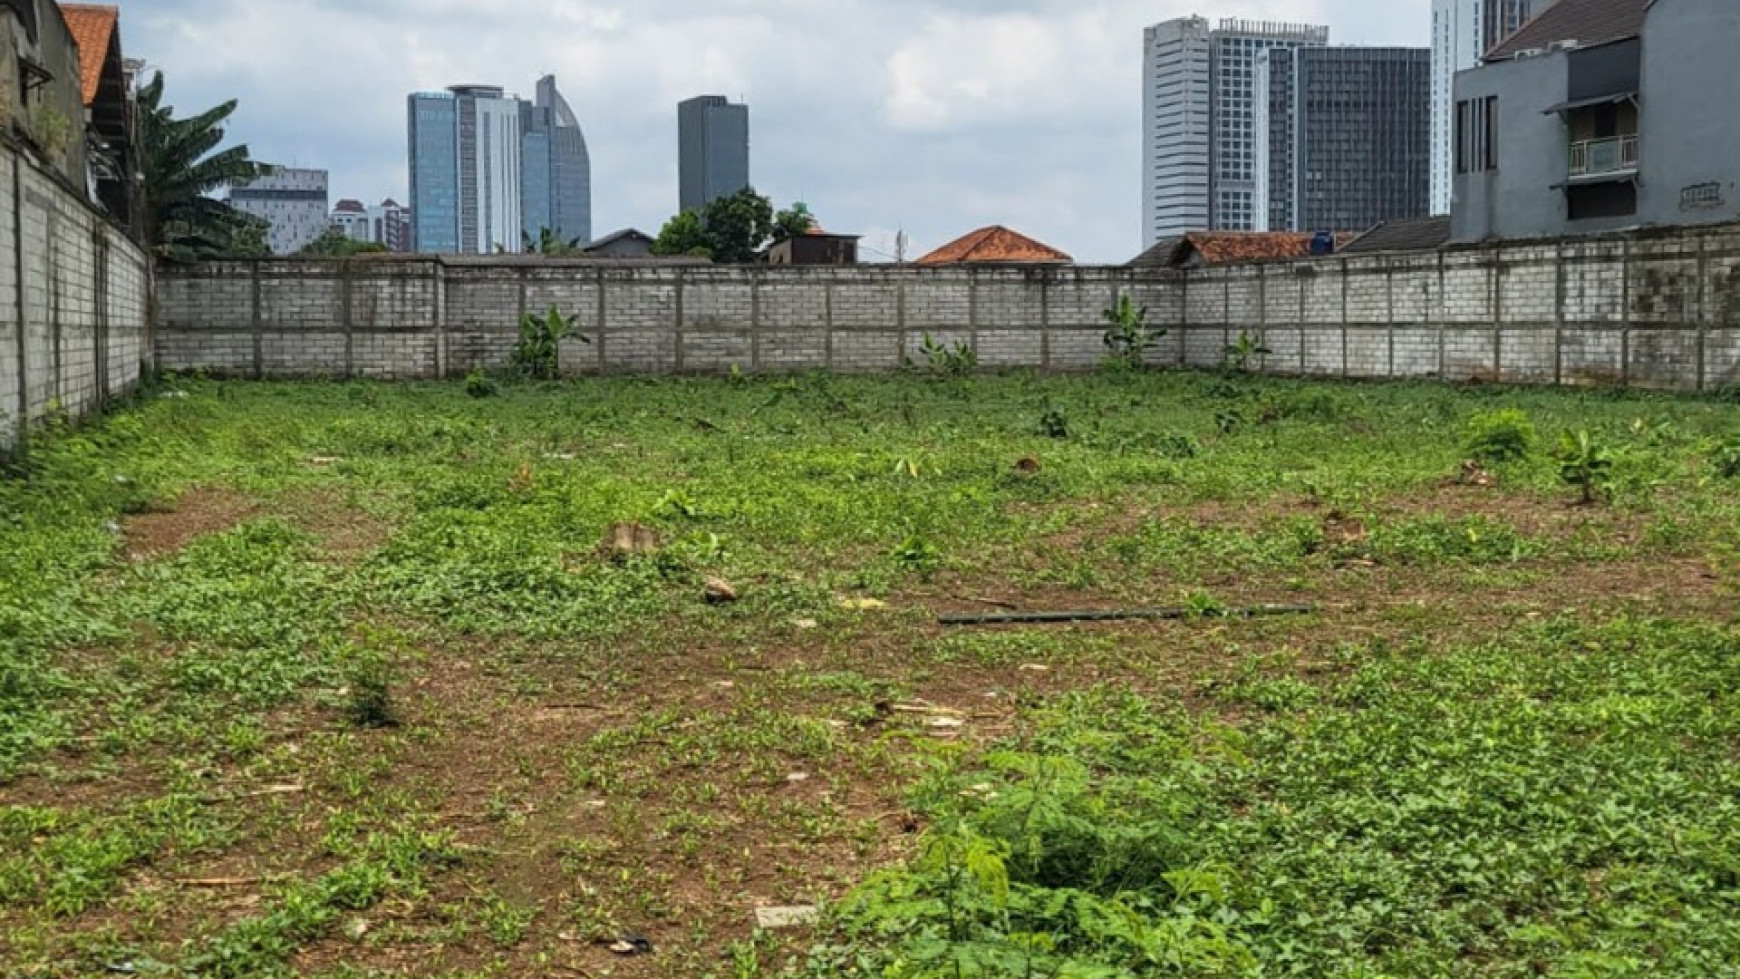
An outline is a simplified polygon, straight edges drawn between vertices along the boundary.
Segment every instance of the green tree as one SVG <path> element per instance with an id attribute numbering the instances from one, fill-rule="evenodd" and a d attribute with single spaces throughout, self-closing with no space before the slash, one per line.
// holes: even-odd
<path id="1" fill-rule="evenodd" d="M 246 259 L 271 257 L 272 253 L 268 240 L 270 222 L 255 215 L 241 214 L 237 227 L 232 235 L 227 257 Z"/>
<path id="2" fill-rule="evenodd" d="M 805 203 L 800 201 L 792 204 L 789 208 L 779 211 L 773 219 L 774 229 L 773 237 L 778 242 L 807 235 L 817 227 L 817 221 Z"/>
<path id="3" fill-rule="evenodd" d="M 253 179 L 264 171 L 251 159 L 246 145 L 217 150 L 224 138 L 223 124 L 234 112 L 238 103 L 233 99 L 183 120 L 175 118 L 173 107 L 163 104 L 164 80 L 161 71 L 139 91 L 137 102 L 142 154 L 142 192 L 146 203 L 147 233 L 157 255 L 177 262 L 231 255 L 239 245 L 248 246 L 251 222 L 247 215 L 207 195 L 222 186 Z"/>
<path id="4" fill-rule="evenodd" d="M 295 257 L 308 258 L 348 258 L 356 255 L 386 253 L 387 247 L 375 242 L 360 241 L 350 237 L 336 227 L 328 227 L 320 236 L 297 252 Z"/>
<path id="5" fill-rule="evenodd" d="M 653 254 L 664 256 L 691 256 L 713 258 L 713 253 L 701 217 L 696 211 L 690 209 L 681 212 L 670 219 L 661 230 L 651 249 Z"/>
<path id="6" fill-rule="evenodd" d="M 772 202 L 749 187 L 737 193 L 710 201 L 700 211 L 686 210 L 672 218 L 662 229 L 653 249 L 656 255 L 692 255 L 706 257 L 723 264 L 752 263 L 777 232 Z"/>
<path id="7" fill-rule="evenodd" d="M 530 234 L 522 232 L 523 250 L 528 254 L 535 254 L 547 257 L 579 257 L 583 252 L 579 237 L 564 239 L 550 227 L 540 227 L 538 238 L 534 240 Z"/>

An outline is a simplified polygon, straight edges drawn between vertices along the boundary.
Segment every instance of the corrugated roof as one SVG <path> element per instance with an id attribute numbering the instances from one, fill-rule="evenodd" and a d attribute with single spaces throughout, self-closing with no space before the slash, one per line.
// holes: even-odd
<path id="1" fill-rule="evenodd" d="M 117 29 L 119 11 L 117 7 L 79 4 L 61 4 L 60 8 L 70 31 L 79 49 L 82 101 L 87 108 L 94 103 L 99 90 L 104 66 Z"/>
<path id="2" fill-rule="evenodd" d="M 993 226 L 975 231 L 940 248 L 917 260 L 916 264 L 923 266 L 993 263 L 1032 264 L 1044 264 L 1073 263 L 1073 258 L 1065 253 L 1005 227 Z"/>
<path id="3" fill-rule="evenodd" d="M 1649 0 L 1560 0 L 1520 28 L 1519 32 L 1487 53 L 1485 61 L 1499 61 L 1514 58 L 1519 52 L 1531 49 L 1545 50 L 1555 42 L 1574 41 L 1581 47 L 1592 47 L 1636 37 L 1641 33 Z"/>
<path id="4" fill-rule="evenodd" d="M 1341 250 L 1347 253 L 1360 253 L 1434 250 L 1448 243 L 1451 237 L 1451 219 L 1447 216 L 1384 222 L 1359 237 Z"/>

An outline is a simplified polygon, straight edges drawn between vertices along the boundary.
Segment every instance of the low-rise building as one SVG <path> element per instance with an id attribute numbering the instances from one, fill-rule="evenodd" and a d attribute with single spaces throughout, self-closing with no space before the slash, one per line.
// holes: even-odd
<path id="1" fill-rule="evenodd" d="M 618 259 L 645 259 L 651 257 L 655 238 L 637 229 L 627 228 L 606 235 L 594 241 L 582 250 L 587 257 Z"/>
<path id="2" fill-rule="evenodd" d="M 1561 0 L 1487 55 L 1482 66 L 1458 75 L 1455 84 L 1456 151 L 1452 219 L 1455 240 L 1558 236 L 1635 227 L 1730 222 L 1740 217 L 1740 119 L 1718 107 L 1721 93 L 1735 90 L 1727 60 L 1740 46 L 1740 5 L 1731 0 Z"/>
<path id="3" fill-rule="evenodd" d="M 918 259 L 915 265 L 931 267 L 961 265 L 1065 265 L 1074 263 L 1071 256 L 1057 249 L 1002 226 L 990 226 L 970 233 Z"/>

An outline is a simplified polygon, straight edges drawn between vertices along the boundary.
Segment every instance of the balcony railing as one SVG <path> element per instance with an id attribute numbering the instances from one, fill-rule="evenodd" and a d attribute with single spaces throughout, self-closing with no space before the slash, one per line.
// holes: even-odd
<path id="1" fill-rule="evenodd" d="M 1569 147 L 1569 174 L 1573 177 L 1595 176 L 1636 170 L 1638 163 L 1638 139 L 1636 134 L 1614 138 L 1574 142 Z"/>

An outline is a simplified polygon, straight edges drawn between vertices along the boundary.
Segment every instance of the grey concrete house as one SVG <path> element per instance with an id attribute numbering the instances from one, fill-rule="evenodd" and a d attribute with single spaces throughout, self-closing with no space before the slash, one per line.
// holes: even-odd
<path id="1" fill-rule="evenodd" d="M 1719 108 L 1736 89 L 1730 60 L 1740 45 L 1740 5 L 1731 0 L 1561 0 L 1487 55 L 1484 65 L 1458 75 L 1455 84 L 1456 168 L 1452 209 L 1453 236 L 1457 241 L 1566 235 L 1634 227 L 1728 222 L 1740 219 L 1740 118 Z"/>

